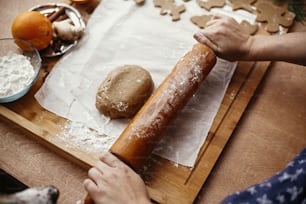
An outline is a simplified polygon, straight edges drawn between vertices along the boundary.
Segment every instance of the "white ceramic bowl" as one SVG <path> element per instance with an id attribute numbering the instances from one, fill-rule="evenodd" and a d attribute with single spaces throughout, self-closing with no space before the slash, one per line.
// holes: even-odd
<path id="1" fill-rule="evenodd" d="M 30 89 L 36 81 L 40 71 L 41 67 L 41 60 L 42 62 L 40 55 L 38 51 L 33 45 L 28 42 L 19 39 L 7 38 L 2 38 L 4 39 L 0 39 L 0 58 L 3 59 L 8 56 L 13 54 L 14 53 L 25 56 L 28 60 L 32 66 L 34 70 L 34 74 L 30 81 L 21 88 L 22 89 L 17 90 L 9 95 L 4 95 L 3 92 L 0 96 L 0 103 L 6 103 L 11 102 L 17 100 L 25 95 Z M 16 43 L 24 43 L 27 47 L 27 51 L 24 50 L 19 47 Z M 4 69 L 5 64 L 0 65 L 0 69 Z M 0 87 L 0 89 L 6 90 L 5 89 L 4 87 Z M 3 75 L 2 77 L 1 75 L 3 81 Z M 1 71 L 0 74 L 2 73 Z"/>

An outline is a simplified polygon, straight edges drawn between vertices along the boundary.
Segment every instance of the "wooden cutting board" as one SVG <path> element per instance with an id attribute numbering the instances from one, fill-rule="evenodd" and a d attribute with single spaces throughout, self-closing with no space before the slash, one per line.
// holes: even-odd
<path id="1" fill-rule="evenodd" d="M 203 145 L 199 154 L 194 168 L 189 168 L 174 164 L 167 160 L 154 155 L 151 156 L 146 164 L 147 169 L 141 173 L 147 184 L 148 190 L 151 197 L 154 201 L 161 203 L 193 203 L 202 186 L 205 182 L 223 149 L 233 132 L 261 80 L 264 76 L 269 66 L 270 62 L 240 62 L 232 79 L 210 131 L 207 140 Z M 36 140 L 51 150 L 68 159 L 76 163 L 83 168 L 88 169 L 97 162 L 98 155 L 82 151 L 81 149 L 58 137 L 62 126 L 67 122 L 66 119 L 60 117 L 42 108 L 35 99 L 34 95 L 43 83 L 45 78 L 59 58 L 44 60 L 42 70 L 37 82 L 27 95 L 15 102 L 7 104 L 0 105 L 0 115 L 2 120 L 7 120 L 21 127 L 28 132 L 31 138 Z"/>
<path id="2" fill-rule="evenodd" d="M 154 155 L 150 158 L 145 166 L 148 167 L 143 173 L 143 177 L 146 181 L 150 195 L 153 200 L 162 203 L 192 203 L 203 185 L 240 119 L 242 115 L 269 66 L 269 62 L 240 62 L 230 84 L 210 131 L 207 139 L 202 147 L 194 168 L 189 168 L 174 164 L 167 160 Z M 42 108 L 35 100 L 34 94 L 43 83 L 44 74 L 43 70 L 36 84 L 27 95 L 18 101 L 0 106 L 0 113 L 1 119 L 10 121 L 18 125 L 26 130 L 32 138 L 37 140 L 51 150 L 87 169 L 94 165 L 99 155 L 91 154 L 83 151 L 57 136 L 66 120 Z M 43 69 L 51 70 L 55 61 L 49 59 L 48 66 Z"/>

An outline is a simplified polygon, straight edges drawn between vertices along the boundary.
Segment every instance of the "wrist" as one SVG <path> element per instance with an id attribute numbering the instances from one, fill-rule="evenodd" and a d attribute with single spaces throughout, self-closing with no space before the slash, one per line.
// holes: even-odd
<path id="1" fill-rule="evenodd" d="M 255 56 L 254 55 L 254 51 L 256 48 L 256 46 L 257 36 L 249 36 L 249 37 L 244 46 L 242 49 L 242 59 L 240 60 L 250 61 L 248 60 L 253 60 Z"/>

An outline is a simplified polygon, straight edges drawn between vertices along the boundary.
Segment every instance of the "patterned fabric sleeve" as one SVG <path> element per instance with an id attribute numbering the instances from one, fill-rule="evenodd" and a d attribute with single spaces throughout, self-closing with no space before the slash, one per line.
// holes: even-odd
<path id="1" fill-rule="evenodd" d="M 265 181 L 261 183 L 256 184 L 240 192 L 238 192 L 229 196 L 222 201 L 221 204 L 306 204 L 306 147 L 302 152 L 295 157 L 287 166 L 285 169 L 279 172 L 275 175 Z"/>

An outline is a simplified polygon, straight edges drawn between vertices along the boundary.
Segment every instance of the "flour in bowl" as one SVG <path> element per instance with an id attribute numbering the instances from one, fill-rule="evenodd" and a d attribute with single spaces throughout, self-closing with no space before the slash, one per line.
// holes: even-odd
<path id="1" fill-rule="evenodd" d="M 35 72 L 29 60 L 26 56 L 19 54 L 14 53 L 10 53 L 9 55 L 3 56 L 0 57 L 0 97 L 5 97 L 10 96 L 20 91 L 25 87 L 30 84 L 35 74 Z"/>

